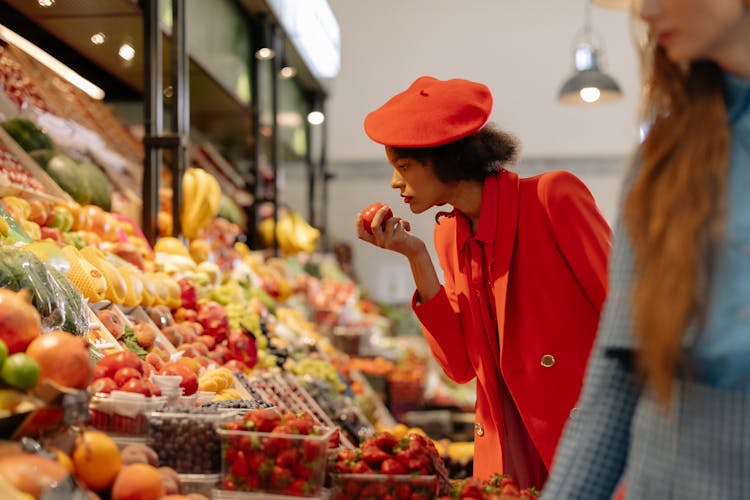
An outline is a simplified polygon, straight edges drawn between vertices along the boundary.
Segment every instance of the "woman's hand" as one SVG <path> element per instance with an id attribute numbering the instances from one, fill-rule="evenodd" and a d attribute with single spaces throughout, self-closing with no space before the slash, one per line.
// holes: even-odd
<path id="1" fill-rule="evenodd" d="M 424 242 L 419 238 L 410 233 L 410 223 L 402 218 L 393 216 L 386 221 L 382 220 L 390 209 L 386 206 L 382 206 L 374 216 L 371 223 L 372 234 L 370 234 L 364 229 L 362 214 L 358 214 L 356 221 L 356 226 L 357 234 L 359 238 L 372 244 L 404 255 L 408 257 L 414 256 L 421 251 L 425 250 Z M 382 228 L 383 222 L 386 222 L 385 229 Z"/>

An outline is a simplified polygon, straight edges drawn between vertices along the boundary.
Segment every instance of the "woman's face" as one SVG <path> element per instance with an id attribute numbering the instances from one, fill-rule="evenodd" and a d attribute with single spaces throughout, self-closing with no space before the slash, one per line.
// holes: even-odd
<path id="1" fill-rule="evenodd" d="M 699 60 L 711 60 L 718 62 L 727 57 L 727 51 L 736 50 L 737 42 L 747 35 L 742 33 L 742 29 L 747 29 L 746 18 L 743 23 L 742 18 L 748 16 L 747 0 L 637 0 L 640 17 L 649 25 L 658 44 L 664 47 L 668 56 L 674 63 L 683 64 Z"/>
<path id="2" fill-rule="evenodd" d="M 398 157 L 390 148 L 386 148 L 387 157 L 394 170 L 391 180 L 391 187 L 399 190 L 404 203 L 408 204 L 413 213 L 421 213 L 434 206 L 447 204 L 448 186 L 438 179 L 431 164 L 427 164 L 412 158 Z"/>

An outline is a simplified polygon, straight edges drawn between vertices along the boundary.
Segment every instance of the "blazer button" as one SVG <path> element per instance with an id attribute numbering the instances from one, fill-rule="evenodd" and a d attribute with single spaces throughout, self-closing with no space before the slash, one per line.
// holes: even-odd
<path id="1" fill-rule="evenodd" d="M 474 426 L 475 431 L 476 435 L 481 437 L 482 436 L 484 435 L 484 430 L 481 424 L 479 423 L 475 423 Z"/>
<path id="2" fill-rule="evenodd" d="M 556 361 L 554 356 L 550 354 L 547 354 L 543 355 L 540 362 L 543 367 L 548 368 L 552 367 L 555 363 Z"/>

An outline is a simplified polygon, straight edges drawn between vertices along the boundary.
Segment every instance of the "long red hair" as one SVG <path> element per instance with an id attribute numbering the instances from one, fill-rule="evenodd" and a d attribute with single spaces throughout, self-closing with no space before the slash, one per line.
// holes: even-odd
<path id="1" fill-rule="evenodd" d="M 680 355 L 683 337 L 690 325 L 699 324 L 705 311 L 708 276 L 706 269 L 709 253 L 721 236 L 729 158 L 730 133 L 723 93 L 722 71 L 712 62 L 696 62 L 687 67 L 680 67 L 671 62 L 664 51 L 652 43 L 651 50 L 644 50 L 644 104 L 650 128 L 643 143 L 640 168 L 624 204 L 624 221 L 632 241 L 635 259 L 633 306 L 635 334 L 643 347 L 638 360 L 648 383 L 662 402 L 667 403 Z"/>

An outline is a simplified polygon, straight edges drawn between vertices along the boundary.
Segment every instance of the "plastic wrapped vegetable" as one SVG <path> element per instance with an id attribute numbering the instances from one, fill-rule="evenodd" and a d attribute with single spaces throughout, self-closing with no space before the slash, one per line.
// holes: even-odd
<path id="1" fill-rule="evenodd" d="M 88 330 L 88 311 L 80 293 L 66 277 L 43 262 L 33 253 L 25 249 L 7 246 L 0 246 L 0 282 L 5 287 L 17 291 L 23 288 L 28 289 L 32 297 L 32 302 L 41 316 L 42 326 L 45 331 L 56 330 L 63 330 L 78 335 L 84 335 Z"/>

